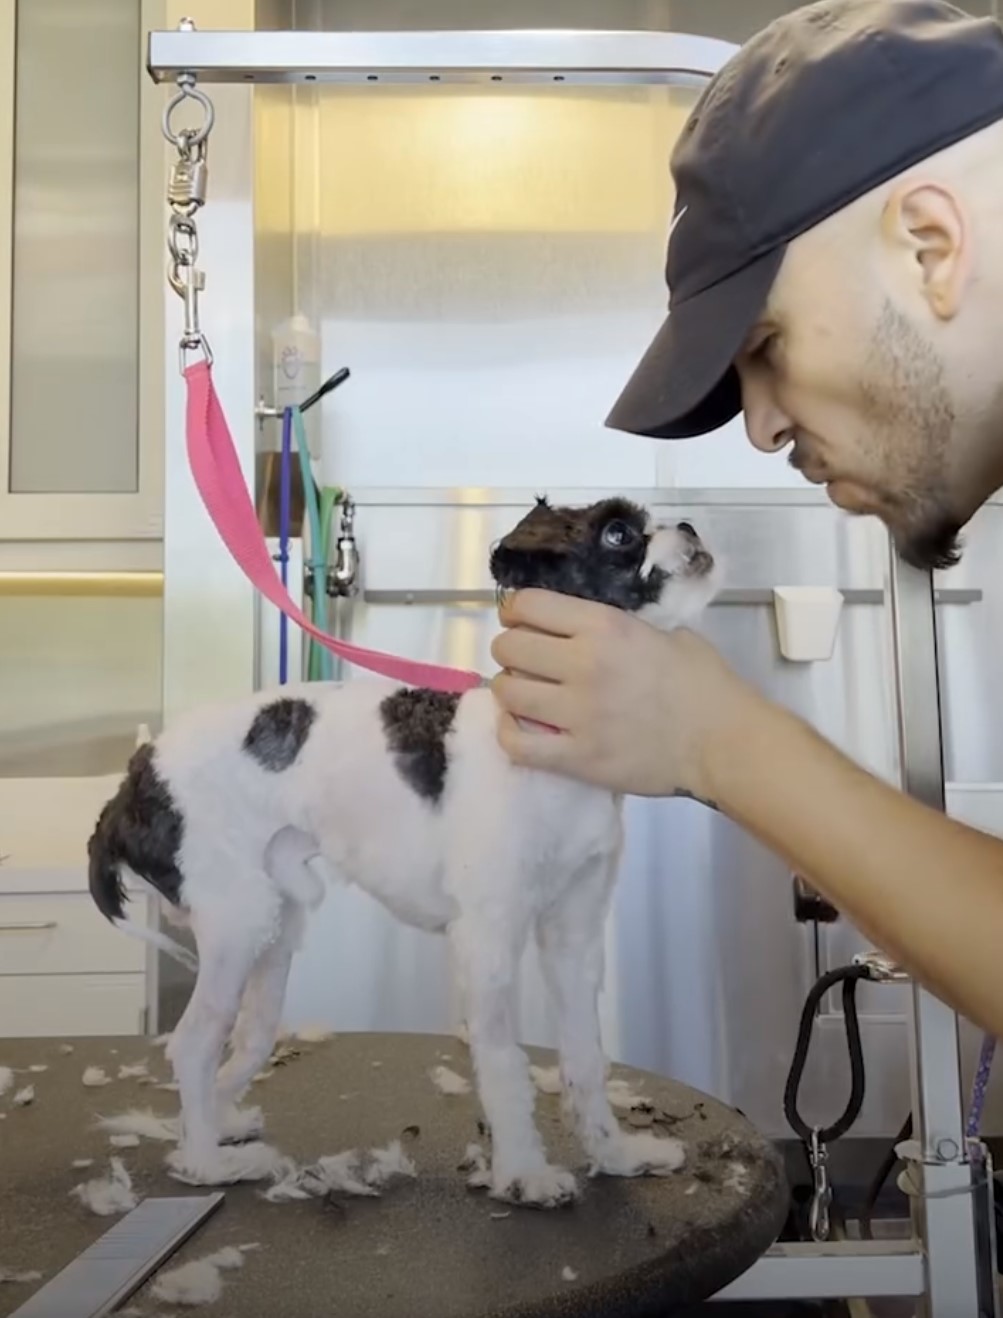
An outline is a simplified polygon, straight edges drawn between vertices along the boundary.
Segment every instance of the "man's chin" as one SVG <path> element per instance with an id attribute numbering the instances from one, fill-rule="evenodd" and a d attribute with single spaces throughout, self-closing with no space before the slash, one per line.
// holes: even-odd
<path id="1" fill-rule="evenodd" d="M 957 532 L 903 537 L 893 536 L 898 552 L 905 561 L 915 567 L 925 571 L 947 570 L 955 566 L 962 560 L 962 546 Z"/>
<path id="2" fill-rule="evenodd" d="M 851 481 L 841 480 L 834 480 L 827 483 L 826 490 L 830 502 L 844 511 L 858 515 L 881 515 L 882 510 L 880 501 L 866 488 Z"/>
<path id="3" fill-rule="evenodd" d="M 945 570 L 957 565 L 963 556 L 960 538 L 961 527 L 952 519 L 943 518 L 927 525 L 900 530 L 890 527 L 891 533 L 897 550 L 901 557 L 912 566 L 925 571 Z"/>
<path id="4" fill-rule="evenodd" d="M 885 524 L 901 557 L 912 566 L 926 571 L 945 570 L 958 564 L 962 555 L 960 536 L 962 525 L 956 518 L 938 510 L 925 509 L 921 517 L 916 509 L 908 524 L 903 520 L 900 509 L 892 509 L 887 502 L 864 487 L 848 481 L 837 480 L 827 484 L 827 493 L 831 502 L 842 510 L 857 516 L 875 515 Z"/>

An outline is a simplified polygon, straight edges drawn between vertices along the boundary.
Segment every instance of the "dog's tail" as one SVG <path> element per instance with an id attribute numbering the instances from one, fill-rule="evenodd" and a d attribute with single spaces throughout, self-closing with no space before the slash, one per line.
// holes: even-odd
<path id="1" fill-rule="evenodd" d="M 195 972 L 199 966 L 196 956 L 157 930 L 129 920 L 124 912 L 128 898 L 122 876 L 127 869 L 153 886 L 161 895 L 176 903 L 181 881 L 175 858 L 181 831 L 180 819 L 163 784 L 153 768 L 153 747 L 144 744 L 134 754 L 120 788 L 102 810 L 88 843 L 89 889 L 97 910 L 118 928 L 151 944 Z"/>

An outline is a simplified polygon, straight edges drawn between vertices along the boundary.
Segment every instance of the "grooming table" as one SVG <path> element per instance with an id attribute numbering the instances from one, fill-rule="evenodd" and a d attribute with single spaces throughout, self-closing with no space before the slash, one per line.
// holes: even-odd
<path id="1" fill-rule="evenodd" d="M 620 1066 L 611 1070 L 654 1103 L 658 1131 L 685 1141 L 688 1166 L 669 1178 L 583 1180 L 584 1198 L 572 1208 L 538 1212 L 500 1203 L 468 1188 L 458 1168 L 468 1142 L 482 1142 L 476 1097 L 442 1095 L 428 1075 L 439 1064 L 471 1077 L 470 1054 L 454 1037 L 354 1034 L 315 1043 L 284 1042 L 299 1051 L 253 1088 L 246 1102 L 264 1108 L 265 1139 L 302 1163 L 351 1148 L 381 1147 L 415 1125 L 406 1147 L 418 1167 L 418 1179 L 395 1181 L 379 1197 L 266 1203 L 253 1183 L 226 1188 L 225 1203 L 165 1266 L 200 1258 L 224 1246 L 260 1242 L 241 1270 L 223 1273 L 223 1297 L 206 1312 L 236 1318 L 311 1318 L 326 1313 L 344 1318 L 629 1318 L 676 1315 L 728 1285 L 774 1243 L 787 1211 L 789 1194 L 775 1149 L 739 1114 L 692 1088 Z M 209 1194 L 169 1178 L 162 1162 L 171 1145 L 143 1140 L 138 1148 L 114 1149 L 93 1120 L 136 1107 L 176 1116 L 177 1095 L 130 1078 L 92 1089 L 80 1083 L 85 1066 L 100 1065 L 114 1078 L 120 1065 L 146 1061 L 157 1082 L 171 1079 L 162 1049 L 146 1039 L 132 1038 L 71 1039 L 74 1051 L 64 1055 L 58 1039 L 0 1041 L 0 1064 L 18 1069 L 15 1088 L 34 1083 L 35 1102 L 15 1109 L 8 1091 L 0 1106 L 0 1265 L 13 1271 L 39 1270 L 44 1282 L 0 1285 L 0 1315 L 8 1315 L 120 1219 L 96 1216 L 68 1194 L 75 1183 L 106 1173 L 109 1154 L 122 1157 L 140 1197 Z M 540 1094 L 537 1117 L 552 1155 L 582 1173 L 582 1154 L 563 1126 L 558 1097 Z M 127 1302 L 150 1316 L 169 1311 L 142 1289 Z M 556 1060 L 549 1052 L 529 1048 L 532 1060 L 547 1067 Z M 91 1157 L 93 1168 L 72 1170 L 72 1160 Z M 644 1113 L 631 1115 L 627 1124 L 651 1121 Z"/>

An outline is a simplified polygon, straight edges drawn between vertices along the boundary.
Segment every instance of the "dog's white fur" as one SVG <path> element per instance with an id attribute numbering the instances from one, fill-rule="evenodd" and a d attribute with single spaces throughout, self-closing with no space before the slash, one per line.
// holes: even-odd
<path id="1" fill-rule="evenodd" d="M 666 1174 L 683 1165 L 684 1153 L 678 1141 L 621 1129 L 607 1098 L 597 1005 L 603 974 L 603 931 L 621 851 L 621 801 L 608 792 L 578 782 L 513 766 L 496 743 L 497 708 L 489 689 L 475 690 L 461 697 L 449 739 L 449 766 L 442 798 L 434 808 L 403 779 L 387 746 L 379 705 L 399 684 L 370 679 L 280 689 L 198 712 L 170 727 L 155 743 L 156 769 L 183 818 L 181 913 L 190 923 L 198 948 L 198 977 L 188 1006 L 167 1048 L 180 1089 L 183 1138 L 172 1159 L 186 1180 L 209 1183 L 225 1178 L 219 1140 L 223 1115 L 242 1097 L 270 1054 L 277 1034 L 288 972 L 307 917 L 322 899 L 328 872 L 359 885 L 409 925 L 447 934 L 455 955 L 477 1085 L 493 1143 L 489 1193 L 500 1199 L 546 1208 L 571 1201 L 578 1192 L 574 1175 L 549 1161 L 534 1121 L 534 1087 L 516 1033 L 515 984 L 526 939 L 534 932 L 556 1014 L 562 1088 L 594 1175 Z M 694 541 L 675 527 L 650 527 L 645 572 L 656 565 L 672 574 L 658 600 L 639 615 L 667 630 L 693 618 L 714 595 L 717 575 L 688 573 Z M 318 711 L 303 748 L 290 768 L 268 773 L 241 746 L 255 713 L 278 697 L 302 697 Z M 219 1068 L 232 1029 L 232 1052 Z"/>

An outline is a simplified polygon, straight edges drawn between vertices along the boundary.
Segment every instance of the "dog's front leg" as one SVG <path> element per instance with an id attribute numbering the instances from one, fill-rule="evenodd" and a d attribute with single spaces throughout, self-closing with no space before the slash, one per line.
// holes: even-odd
<path id="1" fill-rule="evenodd" d="M 481 1102 L 490 1129 L 492 1145 L 490 1193 L 495 1198 L 528 1206 L 547 1208 L 568 1204 L 577 1196 L 577 1184 L 572 1173 L 550 1164 L 534 1120 L 535 1090 L 529 1074 L 527 1057 L 516 1041 L 515 982 L 525 933 L 520 937 L 510 936 L 495 912 L 491 920 L 462 917 L 449 929 L 465 999 L 469 1043 Z"/>
<path id="2" fill-rule="evenodd" d="M 601 1047 L 598 1002 L 603 976 L 603 934 L 616 868 L 616 860 L 592 861 L 584 873 L 575 879 L 563 898 L 538 919 L 537 934 L 543 974 L 553 1001 L 557 1022 L 561 1077 L 565 1102 L 571 1111 L 594 1174 L 633 1176 L 645 1174 L 663 1175 L 679 1169 L 686 1160 L 680 1140 L 658 1137 L 649 1132 L 624 1132 L 611 1108 L 606 1091 L 606 1060 Z"/>

